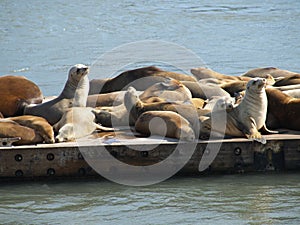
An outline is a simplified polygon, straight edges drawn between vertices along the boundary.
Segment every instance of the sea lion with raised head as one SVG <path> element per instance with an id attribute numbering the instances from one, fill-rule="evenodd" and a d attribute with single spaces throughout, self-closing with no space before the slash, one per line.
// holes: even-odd
<path id="1" fill-rule="evenodd" d="M 58 122 L 62 116 L 65 111 L 69 108 L 74 107 L 84 107 L 86 106 L 89 88 L 89 80 L 87 76 L 89 71 L 89 67 L 82 64 L 76 64 L 69 70 L 69 74 L 64 88 L 60 95 L 56 98 L 47 102 L 38 105 L 32 106 L 31 105 L 25 106 L 24 114 L 31 115 L 39 116 L 44 118 L 52 125 Z"/>
<path id="2" fill-rule="evenodd" d="M 241 103 L 225 114 L 224 111 L 218 111 L 213 114 L 210 118 L 206 119 L 201 122 L 201 137 L 204 133 L 208 135 L 212 132 L 218 133 L 226 132 L 223 134 L 227 136 L 240 137 L 246 137 L 249 139 L 255 140 L 265 144 L 266 141 L 259 131 L 261 128 L 265 131 L 272 132 L 267 129 L 265 124 L 267 113 L 267 108 L 268 102 L 265 90 L 266 83 L 266 79 L 262 78 L 253 78 L 248 82 L 244 98 L 242 99 Z M 212 118 L 217 121 L 213 127 L 212 125 Z M 225 121 L 226 123 L 223 131 L 222 123 L 223 125 Z M 224 115 L 225 115 L 226 121 L 223 120 Z"/>

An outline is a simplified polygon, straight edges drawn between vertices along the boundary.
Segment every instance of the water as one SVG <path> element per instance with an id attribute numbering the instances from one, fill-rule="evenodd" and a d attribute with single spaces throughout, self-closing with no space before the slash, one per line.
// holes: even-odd
<path id="1" fill-rule="evenodd" d="M 192 51 L 202 60 L 188 62 L 184 55 L 173 55 L 178 61 L 189 63 L 189 67 L 207 66 L 222 73 L 237 75 L 255 67 L 272 66 L 299 72 L 300 38 L 300 1 L 296 0 L 287 1 L 279 0 L 275 1 L 247 0 L 231 1 L 220 0 L 214 1 L 178 1 L 97 1 L 93 0 L 51 1 L 32 1 L 1 0 L 0 5 L 0 48 L 2 55 L 0 59 L 0 74 L 13 74 L 24 75 L 39 85 L 45 95 L 58 95 L 64 85 L 69 67 L 77 63 L 94 64 L 104 54 L 124 44 L 147 40 L 163 41 L 176 44 Z M 299 214 L 300 190 L 299 174 L 262 174 L 178 179 L 170 180 L 153 186 L 136 188 L 123 186 L 107 182 L 76 182 L 0 184 L 0 223 L 51 224 L 203 224 L 300 224 Z M 122 65 L 135 54 L 122 54 L 120 58 L 104 61 L 103 70 L 109 65 Z M 90 78 L 111 76 L 111 74 L 92 69 Z M 158 56 L 165 53 L 154 47 L 153 55 Z M 144 64 L 137 59 L 131 63 Z M 120 71 L 124 68 L 113 68 Z"/>
<path id="2" fill-rule="evenodd" d="M 10 185 L 3 185 L 0 190 L 0 208 L 1 220 L 12 224 L 16 221 L 26 224 L 40 224 L 44 223 L 53 224 L 150 224 L 282 224 L 299 224 L 300 200 L 300 191 L 299 174 L 270 174 L 268 175 L 232 175 L 212 177 L 190 178 L 180 178 L 172 179 L 156 185 L 138 188 L 123 186 L 103 181 L 58 183 L 30 183 Z"/>

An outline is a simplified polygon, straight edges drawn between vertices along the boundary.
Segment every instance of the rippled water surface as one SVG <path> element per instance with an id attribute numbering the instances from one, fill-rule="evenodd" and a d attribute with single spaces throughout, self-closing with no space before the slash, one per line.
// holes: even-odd
<path id="1" fill-rule="evenodd" d="M 204 65 L 223 73 L 237 75 L 255 67 L 273 66 L 300 72 L 299 60 L 300 52 L 300 1 L 296 0 L 287 1 L 279 0 L 269 1 L 247 0 L 229 1 L 222 0 L 212 1 L 176 1 L 97 1 L 93 0 L 51 1 L 25 1 L 4 0 L 0 2 L 0 74 L 15 74 L 24 75 L 38 84 L 45 95 L 58 95 L 63 87 L 69 67 L 74 64 L 81 63 L 92 65 L 91 78 L 105 77 L 113 75 L 105 72 L 105 67 L 113 65 L 116 72 L 122 70 L 118 65 L 129 68 L 128 62 L 143 65 L 143 61 L 133 57 L 142 53 L 118 51 L 120 47 L 140 41 L 155 40 L 159 44 L 152 49 L 139 47 L 136 52 L 150 52 L 155 56 L 166 56 L 160 63 L 175 66 L 168 60 L 170 55 L 179 62 L 186 62 L 186 68 L 196 67 Z M 259 175 L 244 175 L 173 179 L 153 186 L 133 188 L 102 181 L 72 182 L 56 182 L 12 184 L 0 184 L 0 223 L 21 224 L 211 224 L 300 224 L 300 181 L 299 174 L 263 174 Z M 173 49 L 166 51 L 159 47 L 161 43 L 172 43 L 193 52 L 200 60 L 190 60 Z M 114 49 L 119 57 L 108 60 L 102 56 Z M 103 66 L 93 71 L 95 64 Z"/>
<path id="2" fill-rule="evenodd" d="M 68 182 L 29 183 L 19 184 L 2 185 L 0 189 L 0 209 L 1 221 L 13 224 L 17 221 L 26 224 L 40 224 L 44 223 L 57 224 L 168 224 L 300 224 L 299 214 L 300 210 L 300 191 L 299 174 L 269 174 L 267 175 L 231 175 L 212 177 L 190 178 L 175 178 L 156 185 L 143 187 L 131 187 L 123 186 L 104 181 Z"/>

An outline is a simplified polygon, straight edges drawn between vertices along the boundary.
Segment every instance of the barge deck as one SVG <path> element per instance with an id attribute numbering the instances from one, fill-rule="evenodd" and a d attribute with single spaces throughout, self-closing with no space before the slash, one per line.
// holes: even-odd
<path id="1" fill-rule="evenodd" d="M 124 175 L 125 164 L 128 175 L 140 172 L 147 174 L 147 169 L 154 165 L 161 165 L 154 173 L 160 173 L 165 169 L 177 175 L 190 176 L 220 173 L 221 174 L 278 171 L 300 171 L 300 132 L 286 131 L 280 134 L 264 135 L 268 143 L 264 144 L 242 138 L 234 138 L 228 139 L 191 142 L 180 142 L 174 139 L 162 139 L 156 136 L 150 137 L 136 137 L 129 131 L 115 132 L 94 134 L 85 138 L 79 139 L 75 142 L 30 145 L 6 147 L 0 147 L 0 182 L 10 180 L 16 181 L 48 179 L 85 178 L 102 178 L 111 173 Z"/>

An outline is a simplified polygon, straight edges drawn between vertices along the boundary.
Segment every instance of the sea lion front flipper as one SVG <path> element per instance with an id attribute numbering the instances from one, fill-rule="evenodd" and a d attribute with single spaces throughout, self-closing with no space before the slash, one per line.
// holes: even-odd
<path id="1" fill-rule="evenodd" d="M 262 128 L 260 130 L 261 133 L 266 134 L 278 134 L 279 132 L 280 131 L 269 130 L 266 126 L 266 124 L 264 124 Z"/>
<path id="2" fill-rule="evenodd" d="M 96 124 L 96 129 L 103 131 L 109 132 L 110 131 L 115 131 L 115 128 L 107 127 L 105 127 L 99 124 Z"/>
<path id="3" fill-rule="evenodd" d="M 266 144 L 266 140 L 257 129 L 256 127 L 256 123 L 254 119 L 255 118 L 250 117 L 247 126 L 245 126 L 243 131 L 244 131 L 245 136 L 250 140 L 254 140 L 263 144 Z"/>

